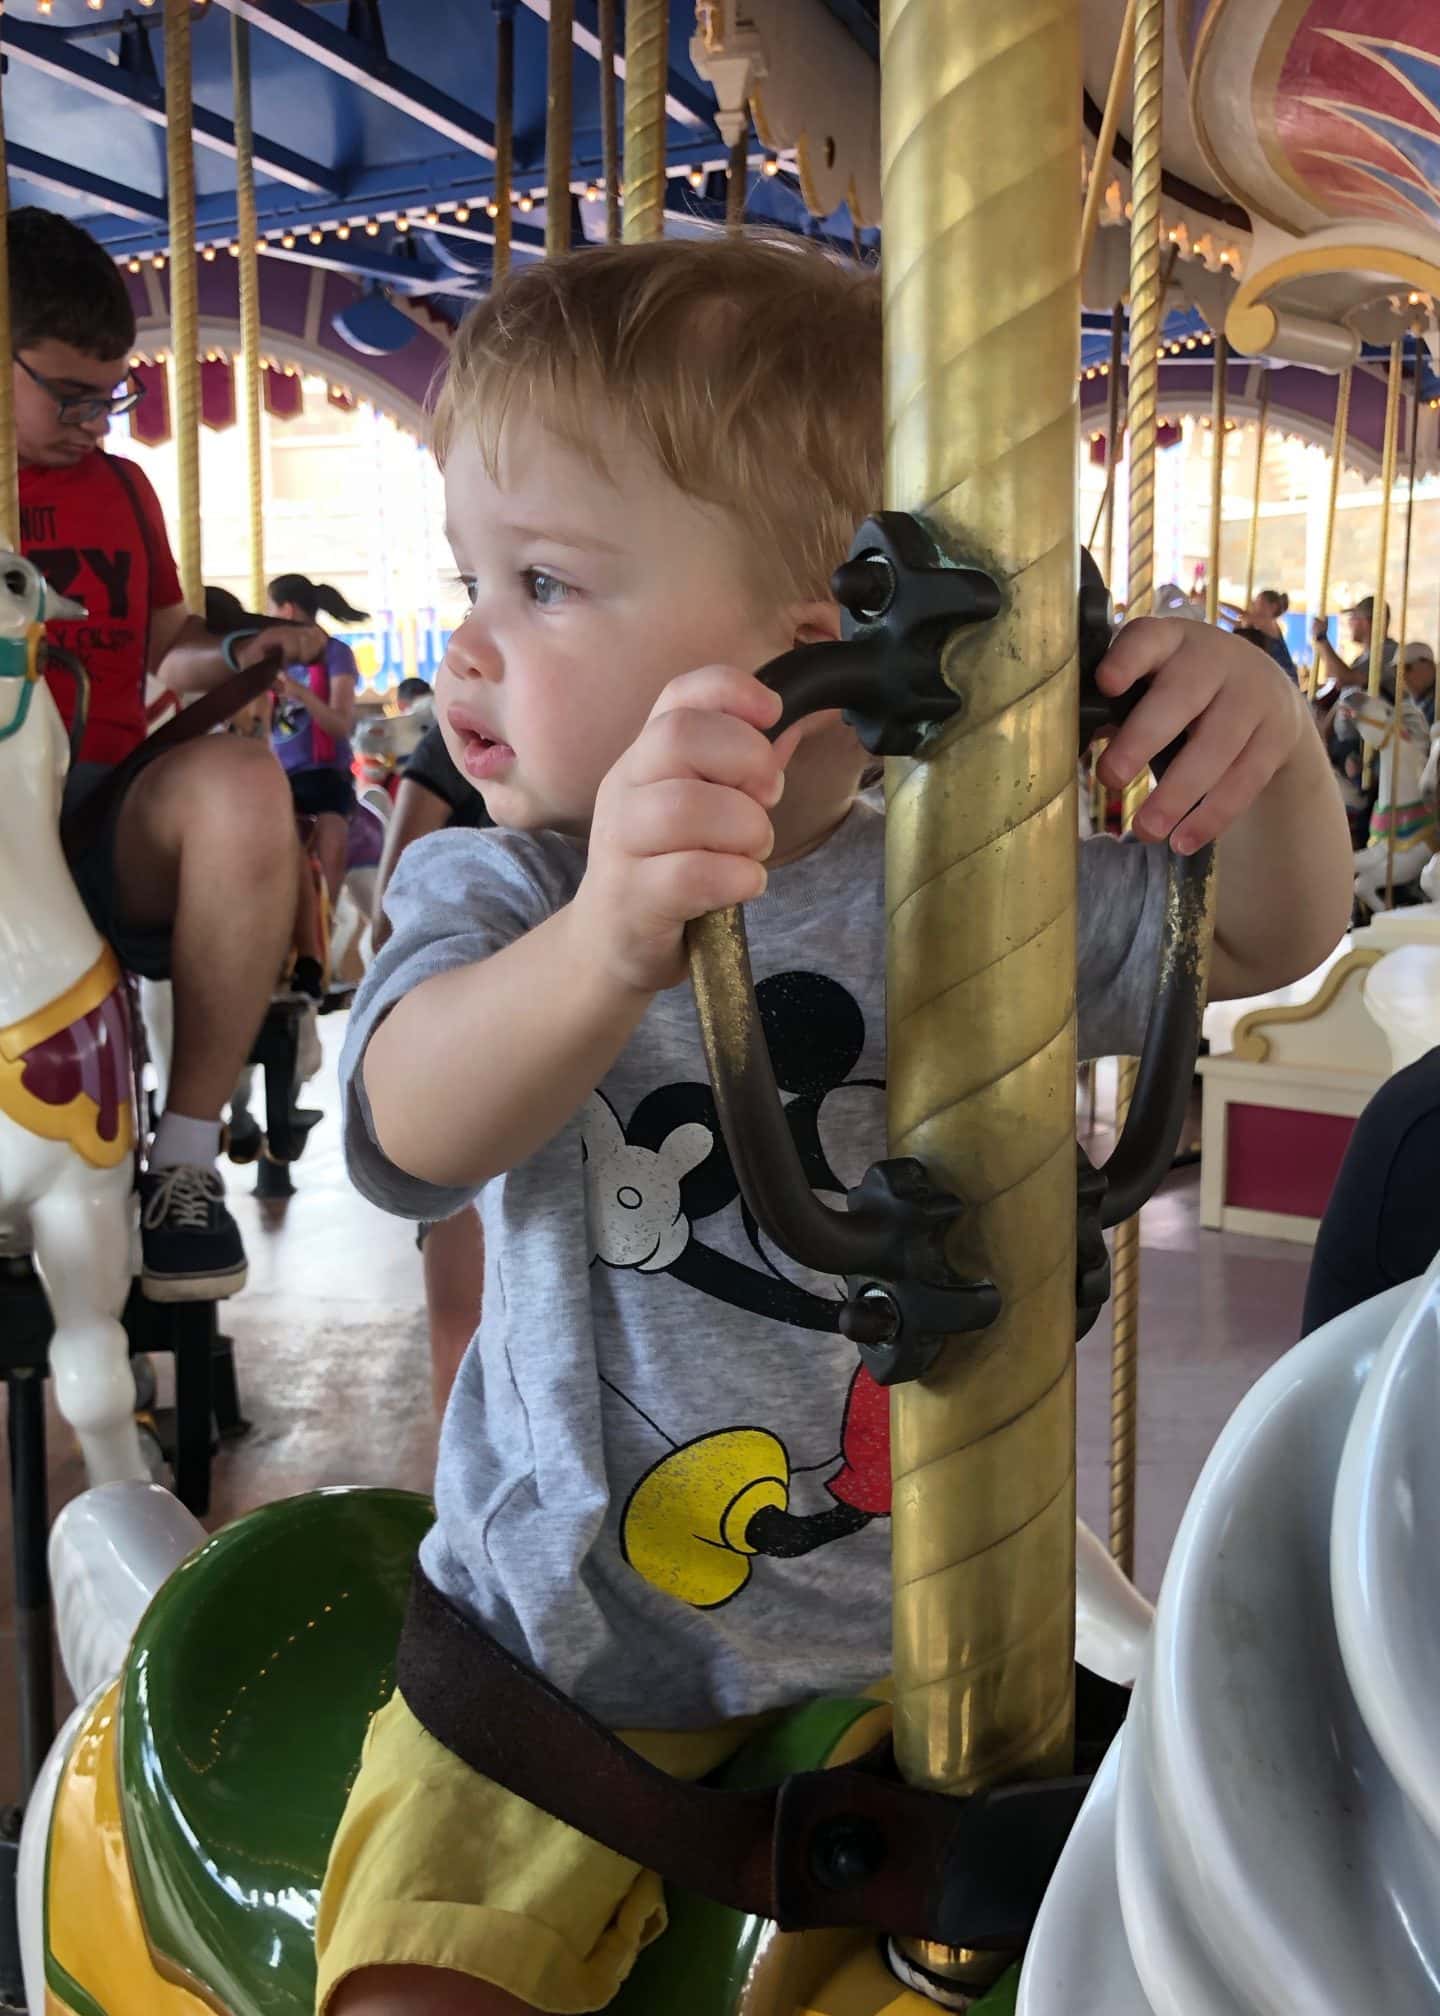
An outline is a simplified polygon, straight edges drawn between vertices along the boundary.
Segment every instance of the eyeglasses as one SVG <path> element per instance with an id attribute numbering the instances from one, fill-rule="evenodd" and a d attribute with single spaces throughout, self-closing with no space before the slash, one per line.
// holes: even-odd
<path id="1" fill-rule="evenodd" d="M 14 360 L 25 374 L 56 402 L 58 418 L 62 421 L 88 422 L 103 417 L 113 417 L 133 411 L 144 397 L 144 390 L 132 373 L 127 373 L 124 390 L 111 394 L 75 394 L 65 391 L 59 384 L 35 371 L 18 353 L 14 353 Z"/>

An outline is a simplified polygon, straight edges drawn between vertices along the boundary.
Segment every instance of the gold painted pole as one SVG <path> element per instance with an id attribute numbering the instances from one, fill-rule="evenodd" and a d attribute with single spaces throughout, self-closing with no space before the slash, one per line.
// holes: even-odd
<path id="1" fill-rule="evenodd" d="M 1318 615 L 1328 618 L 1330 582 L 1339 488 L 1348 432 L 1348 417 L 1352 375 L 1351 367 L 1346 366 L 1338 380 L 1333 429 L 1328 507 L 1322 558 Z M 1317 647 L 1313 647 L 1307 696 L 1313 702 L 1319 689 L 1320 654 Z"/>
<path id="2" fill-rule="evenodd" d="M 192 612 L 203 610 L 199 461 L 200 391 L 198 344 L 198 286 L 195 241 L 195 195 L 192 120 L 191 41 L 190 0 L 165 0 L 166 145 L 169 205 L 171 338 L 178 483 L 178 563 L 183 598 Z"/>
<path id="3" fill-rule="evenodd" d="M 9 196 L 4 133 L 3 105 L 0 101 L 0 361 L 0 472 L 0 546 L 17 553 L 21 550 L 18 499 L 18 457 L 15 420 L 8 249 Z"/>
<path id="4" fill-rule="evenodd" d="M 1136 30 L 1133 136 L 1128 436 L 1130 467 L 1128 618 L 1152 614 L 1154 602 L 1156 446 L 1160 347 L 1165 275 L 1162 269 L 1161 182 L 1161 119 L 1163 92 L 1164 0 L 1140 0 Z M 1139 1215 L 1117 1226 L 1112 1243 L 1112 1304 L 1110 1496 L 1109 1544 L 1112 1555 L 1127 1575 L 1133 1575 L 1138 1417 L 1138 1349 L 1140 1266 Z M 1134 1090 L 1136 1067 L 1132 1060 L 1121 1060 L 1116 1127 L 1122 1125 Z M 1125 791 L 1123 823 L 1128 829 L 1149 787 L 1144 773 Z"/>
<path id="5" fill-rule="evenodd" d="M 1224 455 L 1228 360 L 1228 344 L 1223 332 L 1216 332 L 1214 339 L 1212 410 L 1213 453 L 1212 457 L 1208 569 L 1206 600 L 1206 621 L 1212 624 L 1218 623 L 1220 612 L 1220 581 Z"/>
<path id="6" fill-rule="evenodd" d="M 572 142 L 573 60 L 573 0 L 549 0 L 547 49 L 546 134 L 546 215 L 545 248 L 548 257 L 570 250 L 572 244 L 570 171 Z"/>
<path id="7" fill-rule="evenodd" d="M 1136 0 L 1128 0 L 1092 162 L 1092 170 L 1083 210 L 1079 254 L 1079 272 L 1083 278 L 1098 227 L 1098 218 L 1117 133 L 1120 113 L 1130 82 L 1135 32 Z"/>
<path id="8" fill-rule="evenodd" d="M 624 205 L 622 230 L 624 243 L 647 243 L 663 236 L 666 183 L 666 92 L 669 17 L 666 0 L 633 0 L 627 11 L 624 149 Z"/>
<path id="9" fill-rule="evenodd" d="M 266 584 L 264 553 L 263 462 L 261 375 L 261 323 L 256 202 L 255 198 L 249 24 L 236 13 L 230 21 L 236 155 L 239 322 L 241 355 L 239 403 L 247 459 L 250 576 L 249 607 L 257 612 L 265 606 Z"/>
<path id="10" fill-rule="evenodd" d="M 1394 751 L 1392 777 L 1398 773 L 1400 746 L 1403 739 L 1403 709 L 1408 690 L 1405 669 L 1416 474 L 1417 470 L 1421 359 L 1417 331 L 1417 346 L 1410 404 L 1410 427 L 1407 493 L 1397 633 L 1395 703 L 1392 724 Z M 1397 819 L 1393 810 L 1387 828 L 1386 909 L 1394 908 L 1394 864 Z"/>
<path id="11" fill-rule="evenodd" d="M 1395 481 L 1398 438 L 1399 401 L 1403 371 L 1403 340 L 1392 343 L 1389 363 L 1384 429 L 1376 590 L 1373 598 L 1367 692 L 1373 697 L 1381 693 L 1386 630 L 1386 603 L 1391 499 Z M 1367 742 L 1362 759 L 1362 783 L 1368 789 L 1372 773 L 1373 753 Z"/>
<path id="12" fill-rule="evenodd" d="M 618 243 L 621 235 L 620 214 L 616 86 L 616 0 L 598 0 L 598 24 L 601 109 L 602 165 L 606 222 L 606 243 Z"/>
<path id="13" fill-rule="evenodd" d="M 1270 374 L 1266 369 L 1262 376 L 1258 406 L 1254 475 L 1252 491 L 1252 507 L 1248 538 L 1245 595 L 1245 606 L 1247 613 L 1254 596 L 1258 546 L 1258 535 L 1270 393 Z"/>
<path id="14" fill-rule="evenodd" d="M 888 1101 L 891 1153 L 917 1157 L 968 1206 L 951 1241 L 955 1263 L 997 1281 L 1004 1309 L 993 1329 L 946 1349 L 928 1376 L 892 1391 L 895 1751 L 906 1779 L 961 1795 L 993 1781 L 1067 1769 L 1072 1754 L 1074 1597 L 1075 616 L 1078 278 L 1072 204 L 1081 94 L 1078 0 L 1013 0 L 1004 9 L 949 0 L 883 0 L 881 32 L 887 506 L 923 511 L 957 554 L 983 562 L 1006 584 L 1006 607 L 992 625 L 952 640 L 945 670 L 968 704 L 929 759 L 887 763 Z M 910 1945 L 906 1956 L 969 1988 L 994 1978 L 997 1956 Z"/>
<path id="15" fill-rule="evenodd" d="M 495 9 L 496 96 L 495 140 L 495 230 L 492 260 L 492 285 L 499 285 L 507 277 L 510 264 L 513 215 L 512 195 L 514 90 L 514 0 L 498 0 Z"/>

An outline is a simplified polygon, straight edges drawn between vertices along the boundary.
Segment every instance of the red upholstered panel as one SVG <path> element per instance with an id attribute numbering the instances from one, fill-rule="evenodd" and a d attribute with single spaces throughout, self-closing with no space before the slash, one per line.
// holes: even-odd
<path id="1" fill-rule="evenodd" d="M 1227 1108 L 1227 1159 L 1224 1202 L 1229 1206 L 1310 1218 L 1322 1217 L 1355 1122 L 1352 1117 L 1236 1103 Z"/>

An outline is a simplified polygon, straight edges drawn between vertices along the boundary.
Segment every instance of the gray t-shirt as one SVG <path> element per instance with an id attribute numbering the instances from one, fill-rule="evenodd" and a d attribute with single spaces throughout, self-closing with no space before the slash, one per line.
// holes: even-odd
<path id="1" fill-rule="evenodd" d="M 869 1684 L 889 1670 L 889 1405 L 836 1327 L 842 1284 L 799 1267 L 769 1243 L 742 1206 L 708 1086 L 691 991 L 685 984 L 655 997 L 633 1039 L 583 1108 L 542 1149 L 479 1193 L 486 1243 L 483 1321 L 458 1374 L 443 1426 L 436 1489 L 437 1523 L 423 1546 L 422 1565 L 439 1590 L 611 1727 L 691 1728 Z M 883 816 L 862 801 L 822 849 L 778 871 L 746 916 L 759 1001 L 792 1132 L 814 1187 L 836 1202 L 885 1151 Z M 500 830 L 438 833 L 407 850 L 386 897 L 394 931 L 357 993 L 341 1068 L 348 1166 L 364 1195 L 399 1216 L 439 1219 L 471 1200 L 400 1173 L 376 1146 L 359 1070 L 367 1042 L 388 1009 L 430 975 L 481 960 L 553 914 L 575 894 L 585 862 L 575 842 Z M 1086 1055 L 1137 1051 L 1154 985 L 1164 904 L 1165 849 L 1097 838 L 1081 848 L 1079 1013 Z M 453 1029 L 436 1032 L 437 1047 L 467 1040 Z"/>

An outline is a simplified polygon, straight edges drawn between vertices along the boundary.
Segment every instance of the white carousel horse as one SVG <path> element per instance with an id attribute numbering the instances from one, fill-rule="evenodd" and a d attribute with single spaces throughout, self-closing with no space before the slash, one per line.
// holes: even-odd
<path id="1" fill-rule="evenodd" d="M 133 1278 L 132 1121 L 128 1027 L 122 978 L 113 953 L 97 934 L 71 879 L 58 838 L 61 798 L 68 757 L 65 729 L 39 669 L 44 616 L 83 616 L 79 606 L 54 593 L 29 561 L 0 553 L 0 1224 L 31 1246 L 55 1322 L 50 1358 L 59 1410 L 78 1435 L 91 1483 L 148 1476 L 132 1414 L 134 1397 L 126 1336 L 119 1319 Z"/>
<path id="2" fill-rule="evenodd" d="M 1440 1412 L 1440 1260 L 1426 1276 L 1346 1313 L 1292 1349 L 1247 1395 L 1215 1445 L 1176 1538 L 1129 1715 L 1092 1788 L 1048 1892 L 1025 1959 L 1016 2016 L 1343 2016 L 1361 2009 L 1397 2016 L 1433 2016 L 1440 2007 L 1440 1729 L 1433 1710 L 1440 1659 L 1440 1473 L 1434 1461 L 1434 1424 Z"/>
<path id="3" fill-rule="evenodd" d="M 1356 897 L 1372 912 L 1385 907 L 1385 892 L 1391 881 L 1397 889 L 1418 880 L 1435 850 L 1436 834 L 1431 804 L 1422 784 L 1430 753 L 1430 729 L 1417 705 L 1406 696 L 1397 722 L 1394 706 L 1382 696 L 1356 692 L 1341 700 L 1340 715 L 1351 719 L 1364 744 L 1378 752 L 1377 796 L 1371 817 L 1367 846 L 1354 854 Z"/>

